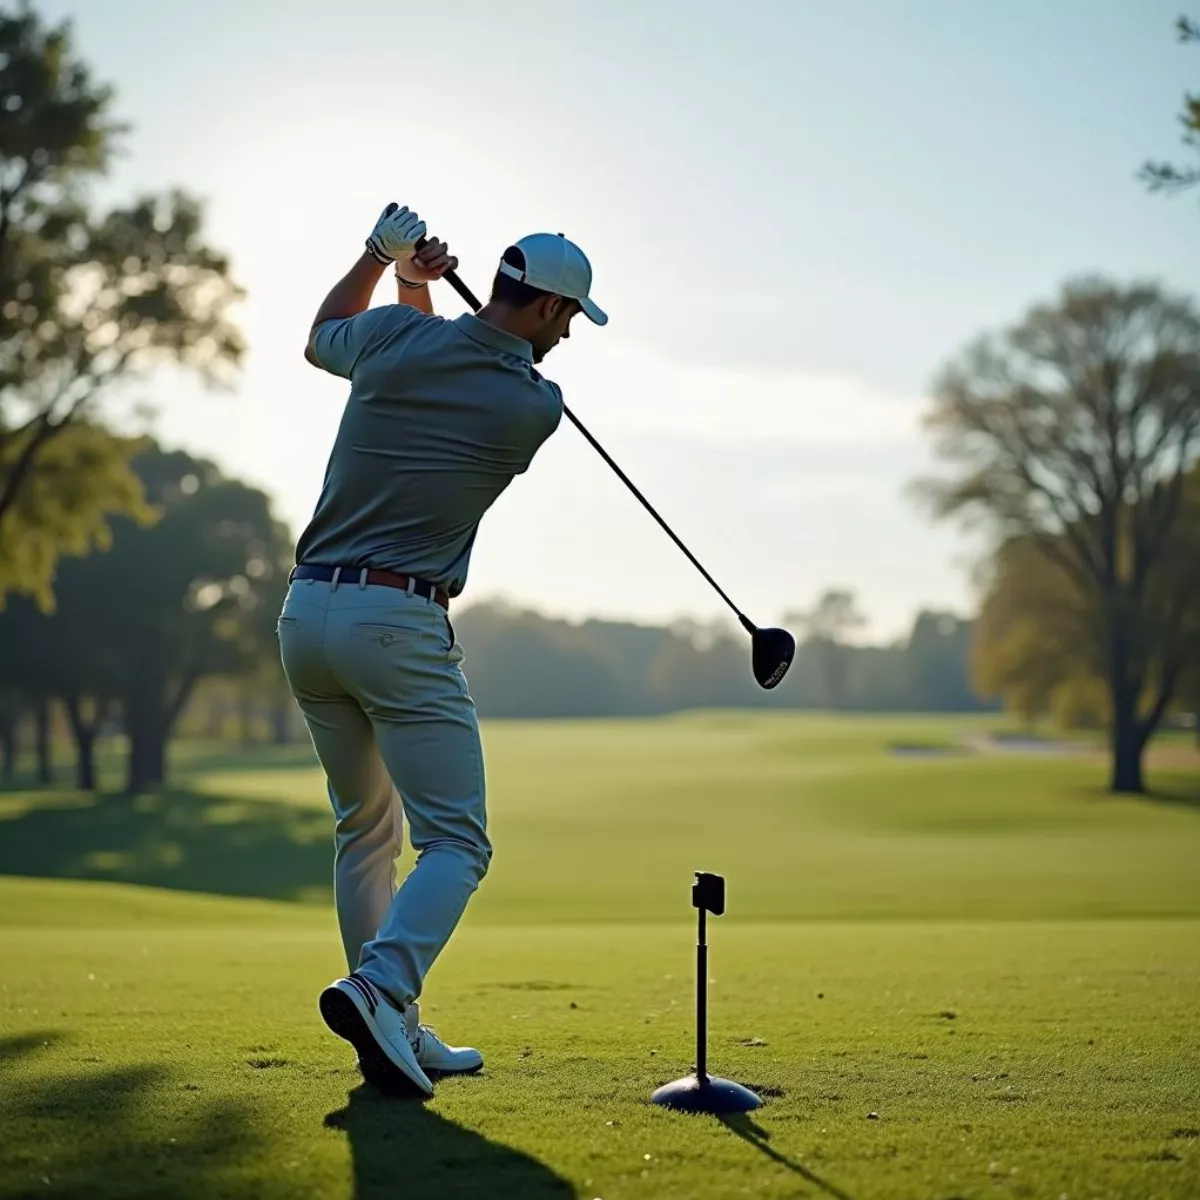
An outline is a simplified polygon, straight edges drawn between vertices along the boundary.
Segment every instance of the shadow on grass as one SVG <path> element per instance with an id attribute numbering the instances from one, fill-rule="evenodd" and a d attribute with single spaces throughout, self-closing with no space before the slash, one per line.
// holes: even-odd
<path id="1" fill-rule="evenodd" d="M 836 1200 L 853 1200 L 850 1196 L 835 1185 L 825 1180 L 810 1169 L 780 1153 L 769 1146 L 770 1133 L 743 1113 L 725 1115 L 717 1118 L 737 1136 L 753 1146 L 773 1161 L 785 1167 Z"/>
<path id="2" fill-rule="evenodd" d="M 325 1126 L 345 1132 L 349 1142 L 353 1165 L 354 1197 L 358 1200 L 382 1200 L 397 1196 L 421 1200 L 474 1200 L 478 1197 L 519 1197 L 523 1200 L 574 1200 L 574 1187 L 543 1163 L 522 1152 L 497 1144 L 440 1116 L 419 1102 L 389 1098 L 365 1083 L 349 1093 L 347 1106 L 326 1116 Z"/>
<path id="3" fill-rule="evenodd" d="M 4 1136 L 0 1141 L 0 1195 L 13 1198 L 142 1197 L 169 1200 L 228 1194 L 247 1165 L 261 1156 L 262 1146 L 251 1130 L 244 1107 L 228 1103 L 211 1104 L 188 1092 L 172 1102 L 166 1116 L 153 1101 L 170 1083 L 163 1069 L 145 1066 L 32 1076 L 20 1070 L 26 1064 L 38 1071 L 37 1055 L 59 1036 L 47 1033 L 0 1039 L 0 1113 Z"/>
<path id="4" fill-rule="evenodd" d="M 1082 800 L 1093 805 L 1117 801 L 1170 806 L 1200 811 L 1200 771 L 1147 769 L 1145 791 L 1140 794 L 1114 792 L 1104 783 L 1081 785 L 1075 789 L 1075 794 Z"/>
<path id="5" fill-rule="evenodd" d="M 190 777 L 208 772 L 231 771 L 247 772 L 315 768 L 319 765 L 311 744 L 308 740 L 280 745 L 255 745 L 246 747 L 236 743 L 177 739 L 168 746 L 168 778 L 178 785 L 186 785 Z M 98 778 L 103 789 L 118 790 L 126 777 L 127 751 L 121 739 L 107 738 L 97 745 L 95 760 Z M 32 757 L 25 753 L 11 777 L 0 777 L 0 793 L 34 790 L 41 788 Z M 73 788 L 76 778 L 75 757 L 68 746 L 55 746 L 51 788 Z"/>
<path id="6" fill-rule="evenodd" d="M 244 747 L 227 743 L 180 743 L 171 755 L 171 771 L 185 782 L 188 775 L 213 771 L 287 770 L 292 769 L 317 768 L 319 764 L 311 743 L 306 741 L 279 745 Z"/>
<path id="7" fill-rule="evenodd" d="M 1155 803 L 1200 810 L 1200 776 L 1194 775 L 1175 774 L 1162 781 L 1161 776 L 1147 792 L 1144 798 Z"/>
<path id="8" fill-rule="evenodd" d="M 123 882 L 226 895 L 293 900 L 326 898 L 332 891 L 332 818 L 327 812 L 271 801 L 170 790 L 131 798 L 120 794 L 50 793 L 38 796 L 33 807 L 0 814 L 0 874 Z"/>

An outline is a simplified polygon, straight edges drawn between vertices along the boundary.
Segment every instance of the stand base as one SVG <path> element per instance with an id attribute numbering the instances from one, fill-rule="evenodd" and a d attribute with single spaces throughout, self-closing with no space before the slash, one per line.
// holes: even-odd
<path id="1" fill-rule="evenodd" d="M 695 1074 L 661 1086 L 653 1093 L 651 1102 L 677 1111 L 712 1114 L 721 1114 L 750 1111 L 761 1106 L 762 1101 L 756 1093 L 733 1081 L 708 1076 L 701 1080 Z"/>

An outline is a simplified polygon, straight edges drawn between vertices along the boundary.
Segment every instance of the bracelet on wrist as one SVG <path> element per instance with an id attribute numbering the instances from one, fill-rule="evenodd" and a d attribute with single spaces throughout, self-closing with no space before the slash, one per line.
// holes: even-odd
<path id="1" fill-rule="evenodd" d="M 406 279 L 400 274 L 399 269 L 394 270 L 395 277 L 401 287 L 410 290 L 418 290 L 428 285 L 423 281 L 417 282 L 412 282 Z"/>
<path id="2" fill-rule="evenodd" d="M 392 260 L 382 255 L 373 243 L 372 237 L 365 240 L 365 247 L 368 253 L 382 266 L 386 267 Z"/>

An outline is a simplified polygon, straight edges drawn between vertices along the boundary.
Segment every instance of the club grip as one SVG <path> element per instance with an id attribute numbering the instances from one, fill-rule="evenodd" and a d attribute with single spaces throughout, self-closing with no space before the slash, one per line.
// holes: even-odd
<path id="1" fill-rule="evenodd" d="M 482 308 L 482 304 L 465 283 L 460 279 L 455 271 L 448 271 L 442 277 L 470 307 L 473 311 L 477 312 Z M 428 239 L 422 238 L 416 242 L 416 250 L 423 249 L 428 243 Z"/>

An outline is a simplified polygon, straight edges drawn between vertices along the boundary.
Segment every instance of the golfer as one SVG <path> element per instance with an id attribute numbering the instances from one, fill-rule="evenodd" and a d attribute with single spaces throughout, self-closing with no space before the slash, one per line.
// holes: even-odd
<path id="1" fill-rule="evenodd" d="M 504 251 L 487 306 L 449 321 L 434 314 L 428 285 L 458 265 L 444 242 L 430 238 L 417 213 L 390 203 L 366 240 L 366 251 L 328 294 L 313 320 L 305 353 L 308 362 L 351 383 L 313 517 L 301 537 L 278 630 L 283 667 L 326 775 L 335 821 L 335 902 L 349 973 L 323 990 L 318 1006 L 329 1029 L 355 1046 L 364 1076 L 390 1090 L 431 1096 L 430 1074 L 478 1070 L 484 1061 L 476 1049 L 448 1047 L 420 1022 L 418 1002 L 427 973 L 450 937 L 489 865 L 484 768 L 476 716 L 448 609 L 464 588 L 479 520 L 560 423 L 562 391 L 535 369 L 580 312 L 601 326 L 608 318 L 589 298 L 592 271 L 583 251 L 560 235 L 534 233 Z M 371 297 L 385 269 L 394 264 L 399 303 L 370 308 Z M 394 872 L 405 822 L 418 858 L 398 890 Z"/>

